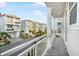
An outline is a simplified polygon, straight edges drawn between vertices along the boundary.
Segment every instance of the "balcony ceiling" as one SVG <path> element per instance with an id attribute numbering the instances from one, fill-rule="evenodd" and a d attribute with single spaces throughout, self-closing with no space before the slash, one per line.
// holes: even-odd
<path id="1" fill-rule="evenodd" d="M 46 5 L 49 9 L 49 7 L 52 8 L 52 16 L 56 18 L 61 17 L 62 17 L 63 14 L 65 9 L 66 3 L 64 2 L 45 2 Z"/>

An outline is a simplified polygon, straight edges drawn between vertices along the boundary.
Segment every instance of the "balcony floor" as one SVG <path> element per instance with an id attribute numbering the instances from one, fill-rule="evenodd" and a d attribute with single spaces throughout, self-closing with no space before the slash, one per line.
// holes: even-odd
<path id="1" fill-rule="evenodd" d="M 53 47 L 50 49 L 49 49 L 45 55 L 46 56 L 69 56 L 66 46 L 63 39 L 59 38 L 57 38 L 54 40 Z"/>

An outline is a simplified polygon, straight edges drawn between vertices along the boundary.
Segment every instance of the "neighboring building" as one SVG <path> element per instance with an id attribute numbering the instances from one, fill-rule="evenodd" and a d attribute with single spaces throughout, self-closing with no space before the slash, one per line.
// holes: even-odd
<path id="1" fill-rule="evenodd" d="M 14 15 L 4 14 L 1 15 L 0 13 L 0 32 L 6 32 L 12 36 L 10 37 L 18 37 L 19 36 L 20 28 L 20 18 Z"/>
<path id="2" fill-rule="evenodd" d="M 38 32 L 39 30 L 44 31 L 45 31 L 46 27 L 47 29 L 46 24 L 42 23 L 34 22 L 30 20 L 22 20 L 21 23 L 21 30 L 26 31 L 24 32 L 29 33 Z"/>
<path id="3" fill-rule="evenodd" d="M 35 31 L 38 32 L 40 30 L 44 32 L 45 32 L 45 31 L 47 28 L 46 24 L 37 22 L 35 22 Z"/>
<path id="4" fill-rule="evenodd" d="M 35 23 L 33 21 L 29 20 L 28 21 L 29 33 L 33 33 L 31 32 L 35 31 Z"/>
<path id="5" fill-rule="evenodd" d="M 21 30 L 25 31 L 27 34 L 29 32 L 28 21 L 29 20 L 21 20 Z"/>
<path id="6" fill-rule="evenodd" d="M 40 30 L 44 32 L 48 29 L 47 28 L 46 24 L 42 23 L 40 23 Z"/>
<path id="7" fill-rule="evenodd" d="M 35 30 L 35 26 L 33 21 L 29 20 L 22 20 L 21 23 L 21 30 L 25 31 L 27 33 L 31 33 Z"/>
<path id="8" fill-rule="evenodd" d="M 35 22 L 34 26 L 35 24 L 35 32 L 39 32 L 40 28 L 40 23 L 36 22 Z"/>

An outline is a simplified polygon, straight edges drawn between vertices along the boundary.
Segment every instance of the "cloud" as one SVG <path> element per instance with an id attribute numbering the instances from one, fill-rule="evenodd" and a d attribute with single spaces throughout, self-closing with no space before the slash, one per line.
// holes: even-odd
<path id="1" fill-rule="evenodd" d="M 43 14 L 42 12 L 38 10 L 34 10 L 34 12 L 33 10 L 34 14 L 42 16 L 44 16 L 44 12 Z"/>
<path id="2" fill-rule="evenodd" d="M 2 2 L 0 2 L 0 7 L 4 7 L 6 3 Z"/>
<path id="3" fill-rule="evenodd" d="M 46 7 L 45 3 L 43 2 L 34 2 L 34 5 L 37 6 L 41 6 Z"/>
<path id="4" fill-rule="evenodd" d="M 41 2 L 31 2 L 34 4 L 31 5 L 27 4 L 26 3 L 24 7 L 29 8 L 34 7 L 35 8 L 46 7 L 45 3 Z M 22 7 L 23 7 L 23 6 L 22 5 Z"/>
<path id="5" fill-rule="evenodd" d="M 46 19 L 46 15 L 42 12 L 38 10 L 34 10 L 33 13 L 37 16 L 41 17 L 43 20 Z"/>

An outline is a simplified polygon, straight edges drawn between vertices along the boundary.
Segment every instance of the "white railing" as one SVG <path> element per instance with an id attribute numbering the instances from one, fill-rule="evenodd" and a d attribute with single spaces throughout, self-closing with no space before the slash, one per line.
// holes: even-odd
<path id="1" fill-rule="evenodd" d="M 42 35 L 44 36 L 41 36 L 31 40 L 31 41 L 24 43 L 14 48 L 10 49 L 7 51 L 1 53 L 0 55 L 5 56 L 15 56 L 13 55 L 19 56 L 39 56 L 44 55 L 47 50 L 47 35 Z M 22 52 L 21 53 L 21 51 L 22 51 Z M 17 54 L 18 55 L 16 55 L 16 54 Z"/>

